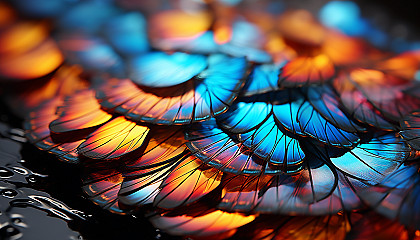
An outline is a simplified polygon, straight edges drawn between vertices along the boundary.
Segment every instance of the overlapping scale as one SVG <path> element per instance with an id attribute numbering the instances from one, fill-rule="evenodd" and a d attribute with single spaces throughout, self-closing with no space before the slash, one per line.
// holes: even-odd
<path id="1" fill-rule="evenodd" d="M 64 99 L 63 105 L 59 106 L 56 113 L 58 117 L 53 121 L 49 125 L 51 132 L 56 134 L 65 133 L 73 131 L 83 130 L 99 126 L 112 118 L 112 115 L 100 109 L 100 106 L 96 99 L 92 90 L 84 90 L 68 97 Z"/>
<path id="2" fill-rule="evenodd" d="M 96 94 L 102 106 L 108 109 L 115 109 L 115 111 L 124 115 L 133 120 L 167 125 L 178 124 L 182 125 L 194 122 L 203 121 L 220 114 L 226 111 L 238 94 L 243 82 L 243 77 L 246 70 L 246 63 L 244 58 L 232 58 L 222 55 L 213 55 L 207 58 L 208 67 L 199 74 L 187 82 L 170 87 L 162 88 L 149 88 L 137 86 L 128 79 L 111 79 L 102 83 L 100 88 Z"/>
<path id="3" fill-rule="evenodd" d="M 133 154 L 129 157 L 121 157 L 118 162 L 112 161 L 108 161 L 98 164 L 89 165 L 90 172 L 86 175 L 85 179 L 90 179 L 91 177 L 101 173 L 101 169 L 113 169 L 121 178 L 117 185 L 113 184 L 113 198 L 108 199 L 108 204 L 112 205 L 117 203 L 124 207 L 121 212 L 129 212 L 136 208 L 144 205 L 153 203 L 157 195 L 165 187 L 160 187 L 163 181 L 169 178 L 171 173 L 177 165 L 183 162 L 187 165 L 190 160 L 186 161 L 182 160 L 186 153 L 182 132 L 176 128 L 158 127 L 151 129 L 150 136 L 144 144 L 146 146 L 141 148 L 138 153 Z M 96 180 L 87 181 L 85 187 L 86 188 L 93 184 L 99 188 L 101 179 Z M 177 182 L 179 188 L 190 183 L 188 181 Z M 162 194 L 168 199 L 172 198 L 172 192 L 167 192 Z M 108 192 L 109 191 L 105 188 L 100 191 Z M 175 179 L 166 181 L 178 181 Z"/>
<path id="4" fill-rule="evenodd" d="M 112 169 L 107 169 L 100 171 L 95 171 L 91 173 L 87 173 L 83 179 L 83 186 L 82 188 L 89 198 L 92 201 L 103 208 L 113 212 L 121 214 L 125 213 L 124 207 L 120 206 L 118 199 L 118 192 L 120 189 L 123 178 L 119 172 Z"/>
<path id="5" fill-rule="evenodd" d="M 339 32 L 334 31 L 329 29 L 323 43 L 322 48 L 322 52 L 330 58 L 333 63 L 337 66 L 341 66 L 356 65 L 358 64 L 363 65 L 365 60 L 369 52 L 369 49 L 364 42 L 359 39 L 350 37 Z"/>
<path id="6" fill-rule="evenodd" d="M 414 87 L 412 82 L 386 74 L 377 70 L 365 69 L 357 69 L 350 72 L 350 77 L 356 86 L 362 93 L 372 104 L 380 112 L 386 117 L 391 120 L 398 122 L 401 117 L 419 108 L 420 108 L 420 99 L 411 96 L 404 93 L 404 90 Z M 404 105 L 399 103 L 404 102 Z"/>
<path id="7" fill-rule="evenodd" d="M 169 87 L 183 83 L 189 80 L 203 71 L 207 66 L 207 60 L 205 56 L 201 55 L 195 55 L 178 52 L 167 54 L 163 52 L 152 52 L 133 58 L 129 63 L 129 70 L 128 75 L 134 82 L 142 86 L 151 87 Z"/>
<path id="8" fill-rule="evenodd" d="M 178 127 L 156 127 L 152 128 L 150 133 L 150 137 L 147 142 L 147 145 L 139 158 L 133 162 L 126 163 L 126 167 L 131 170 L 123 173 L 126 176 L 130 176 L 135 175 L 135 170 L 139 168 L 158 166 L 181 159 L 185 155 L 187 147 L 185 146 L 186 141 L 183 134 L 183 129 Z"/>
<path id="9" fill-rule="evenodd" d="M 78 152 L 84 156 L 94 159 L 112 159 L 119 158 L 141 147 L 145 140 L 149 131 L 148 127 L 138 125 L 134 122 L 127 120 L 121 116 L 110 121 L 87 136 L 85 141 L 78 147 Z"/>
<path id="10" fill-rule="evenodd" d="M 174 165 L 174 162 L 169 162 L 157 166 L 146 168 L 142 168 L 142 165 L 138 165 L 139 170 L 134 172 L 130 169 L 126 169 L 122 168 L 121 171 L 124 178 L 122 183 L 121 188 L 118 193 L 118 197 L 119 201 L 129 206 L 133 207 L 137 207 L 154 202 L 156 196 L 159 192 L 159 187 L 162 183 L 163 180 L 167 177 Z"/>
<path id="11" fill-rule="evenodd" d="M 416 156 L 415 152 L 411 149 L 399 138 L 391 133 L 375 137 L 368 143 L 359 146 L 343 155 L 338 155 L 330 150 L 310 147 L 306 144 L 306 149 L 312 153 L 306 161 L 305 169 L 296 175 L 291 176 L 283 175 L 271 176 L 267 175 L 247 176 L 233 176 L 224 183 L 225 193 L 219 207 L 229 210 L 238 211 L 275 212 L 285 214 L 304 214 L 319 215 L 358 208 L 366 197 L 363 193 L 372 191 L 371 186 L 381 183 L 386 176 L 395 172 L 402 163 Z"/>
<path id="12" fill-rule="evenodd" d="M 415 111 L 403 117 L 400 121 L 400 123 L 402 130 L 400 133 L 401 137 L 412 147 L 418 150 L 420 150 L 420 113 L 417 111 Z"/>
<path id="13" fill-rule="evenodd" d="M 193 157 L 188 157 L 177 165 L 165 179 L 160 186 L 160 190 L 155 199 L 155 206 L 166 209 L 169 209 L 189 204 L 196 201 L 209 193 L 219 186 L 223 173 L 213 168 L 208 168 L 198 161 Z"/>
<path id="14" fill-rule="evenodd" d="M 359 121 L 370 125 L 379 128 L 389 130 L 396 130 L 399 128 L 397 126 L 391 123 L 386 119 L 382 115 L 372 104 L 356 87 L 348 78 L 347 74 L 341 71 L 334 80 L 334 84 L 335 88 L 338 92 L 340 97 L 340 101 L 342 102 L 344 107 L 350 115 Z"/>
<path id="15" fill-rule="evenodd" d="M 319 159 L 315 158 L 310 159 L 303 170 L 297 174 L 291 176 L 285 175 L 267 176 L 269 175 L 249 176 L 235 176 L 228 180 L 225 189 L 226 193 L 223 198 L 219 206 L 223 209 L 238 211 L 251 211 L 265 213 L 292 214 L 319 215 L 335 213 L 344 210 L 349 210 L 357 208 L 361 206 L 360 198 L 358 195 L 359 186 L 363 186 L 360 182 L 335 171 L 332 167 L 325 164 Z"/>
<path id="16" fill-rule="evenodd" d="M 58 117 L 57 112 L 57 108 L 64 103 L 64 96 L 73 94 L 80 91 L 86 91 L 86 83 L 79 78 L 77 69 L 71 67 L 63 66 L 41 87 L 28 92 L 24 92 L 18 97 L 14 99 L 14 104 L 21 106 L 21 109 L 31 109 L 29 113 L 25 113 L 25 119 L 24 127 L 26 131 L 26 137 L 35 145 L 39 148 L 50 152 L 57 155 L 61 160 L 74 163 L 78 162 L 77 146 L 81 143 L 80 138 L 68 135 L 57 139 L 52 137 L 49 127 L 50 123 Z M 85 110 L 91 111 L 90 105 L 86 105 Z M 94 99 L 91 94 L 91 99 Z"/>
<path id="17" fill-rule="evenodd" d="M 70 95 L 79 90 L 87 88 L 87 82 L 80 77 L 80 68 L 76 66 L 69 66 L 63 65 L 52 74 L 37 80 L 32 81 L 28 81 L 22 84 L 20 83 L 7 85 L 2 89 L 5 102 L 16 107 L 13 111 L 16 115 L 24 118 L 31 112 L 44 102 L 65 95 Z"/>
<path id="18" fill-rule="evenodd" d="M 375 138 L 368 143 L 362 145 L 341 156 L 336 156 L 331 150 L 314 148 L 307 145 L 305 149 L 312 151 L 307 163 L 305 170 L 295 176 L 281 176 L 273 177 L 269 180 L 263 180 L 261 175 L 260 180 L 254 179 L 237 187 L 237 192 L 232 195 L 237 198 L 225 199 L 227 207 L 231 204 L 243 203 L 244 205 L 233 209 L 256 210 L 254 211 L 271 212 L 276 211 L 283 213 L 321 214 L 337 212 L 343 210 L 350 210 L 361 206 L 364 192 L 372 191 L 371 186 L 379 183 L 389 174 L 395 172 L 398 166 L 416 154 L 400 139 L 393 134 L 386 134 Z M 298 189 L 306 187 L 315 193 L 309 193 Z M 242 201 L 238 200 L 239 196 L 243 197 Z M 246 186 L 254 186 L 246 190 Z"/>
<path id="19" fill-rule="evenodd" d="M 57 107 L 62 104 L 62 100 L 59 98 L 55 98 L 40 105 L 38 110 L 31 112 L 28 117 L 25 124 L 26 135 L 29 141 L 41 149 L 55 154 L 62 160 L 68 162 L 75 163 L 79 162 L 78 157 L 77 150 L 77 146 L 84 140 L 79 140 L 68 142 L 55 142 L 51 137 L 49 127 L 49 123 L 54 120 L 57 116 L 55 115 Z"/>
<path id="20" fill-rule="evenodd" d="M 151 41 L 151 44 L 156 47 L 163 50 L 181 50 L 191 52 L 206 54 L 217 52 L 219 46 L 214 39 L 214 35 L 212 31 L 208 31 L 211 25 L 211 19 L 208 12 L 202 11 L 191 13 L 175 10 L 170 10 L 161 12 L 152 16 L 149 23 L 150 28 L 149 29 Z"/>
<path id="21" fill-rule="evenodd" d="M 50 29 L 47 23 L 40 21 L 18 20 L 14 11 L 5 3 L 0 6 L 2 18 L 0 25 L 0 74 L 1 78 L 17 80 L 25 80 L 42 77 L 57 69 L 63 63 L 63 57 L 56 44 L 49 36 Z"/>
<path id="22" fill-rule="evenodd" d="M 246 149 L 239 143 L 231 138 L 231 137 L 218 127 L 214 120 L 211 120 L 203 123 L 198 123 L 190 127 L 186 132 L 186 140 L 188 140 L 187 145 L 194 155 L 211 166 L 224 172 L 239 174 L 258 174 L 262 172 L 271 173 L 279 172 L 280 171 L 273 170 L 268 167 L 256 156 Z"/>
<path id="23" fill-rule="evenodd" d="M 353 133 L 350 133 L 335 127 L 324 119 L 308 102 L 304 102 L 300 107 L 297 115 L 297 119 L 303 132 L 304 132 L 318 140 L 325 142 L 331 145 L 341 146 L 348 147 L 354 146 L 359 140 L 359 136 Z"/>
<path id="24" fill-rule="evenodd" d="M 339 157 L 335 157 L 331 158 L 331 162 L 340 170 L 365 182 L 371 184 L 376 184 L 382 181 L 382 179 L 397 169 L 404 162 L 416 156 L 415 152 L 402 140 L 394 133 L 389 133 L 375 137 L 367 143 L 361 144 L 350 151 Z"/>
<path id="25" fill-rule="evenodd" d="M 349 118 L 340 108 L 340 104 L 336 95 L 331 88 L 326 86 L 320 87 L 312 87 L 307 89 L 308 100 L 315 109 L 326 119 L 336 127 L 345 131 L 350 132 L 362 132 L 366 130 L 364 127 L 358 125 Z"/>
<path id="26" fill-rule="evenodd" d="M 385 177 L 382 182 L 377 185 L 370 191 L 366 191 L 365 196 L 366 202 L 376 209 L 375 210 L 389 218 L 394 220 L 398 220 L 403 224 L 412 228 L 417 229 L 419 228 L 419 218 L 418 207 L 420 203 L 419 192 L 420 191 L 419 184 L 420 178 L 418 166 L 414 165 L 406 165 L 398 167 L 398 170 Z"/>
<path id="27" fill-rule="evenodd" d="M 143 165 L 141 160 L 124 159 L 121 166 L 112 162 L 105 162 L 104 165 L 97 164 L 89 165 L 89 171 L 84 178 L 84 190 L 97 204 L 109 207 L 113 211 L 119 210 L 120 213 L 124 213 L 129 212 L 136 208 L 144 205 L 153 203 L 157 206 L 163 208 L 174 208 L 190 204 L 205 196 L 219 185 L 221 177 L 221 173 L 209 168 L 205 168 L 192 157 L 188 157 L 181 159 L 163 159 L 159 162 L 153 165 Z M 108 169 L 112 169 L 111 173 Z"/>
<path id="28" fill-rule="evenodd" d="M 248 96 L 256 94 L 260 94 L 272 91 L 278 90 L 279 88 L 277 84 L 278 76 L 280 72 L 281 64 L 262 64 L 264 65 L 259 65 L 255 67 L 250 75 L 248 80 L 245 85 L 243 89 L 243 95 Z"/>
<path id="29" fill-rule="evenodd" d="M 288 136 L 280 130 L 274 120 L 273 116 L 270 116 L 265 122 L 256 129 L 245 133 L 239 134 L 239 138 L 245 146 L 252 150 L 256 155 L 272 164 L 281 166 L 285 169 L 291 166 L 295 166 L 300 164 L 305 156 L 305 153 L 303 152 L 297 139 Z"/>
<path id="30" fill-rule="evenodd" d="M 358 135 L 354 133 L 348 132 L 336 127 L 325 119 L 307 100 L 299 99 L 293 102 L 274 106 L 273 109 L 274 117 L 288 130 L 295 134 L 310 136 L 320 141 L 331 145 L 345 147 L 353 147 L 360 139 Z"/>

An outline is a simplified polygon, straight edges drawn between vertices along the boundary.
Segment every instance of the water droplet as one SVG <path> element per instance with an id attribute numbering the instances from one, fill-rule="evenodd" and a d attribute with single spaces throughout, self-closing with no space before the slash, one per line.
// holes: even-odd
<path id="1" fill-rule="evenodd" d="M 25 169 L 20 167 L 13 167 L 13 170 L 17 173 L 22 175 L 26 175 L 29 174 L 28 170 Z"/>
<path id="2" fill-rule="evenodd" d="M 5 197 L 9 198 L 13 198 L 18 195 L 18 192 L 12 189 L 5 189 L 1 191 L 1 194 Z"/>
<path id="3" fill-rule="evenodd" d="M 29 178 L 28 176 L 27 181 L 31 183 L 35 183 L 37 181 L 36 177 L 32 176 L 30 177 Z"/>
<path id="4" fill-rule="evenodd" d="M 0 178 L 9 178 L 13 176 L 14 174 L 13 172 L 3 167 L 0 167 Z"/>
<path id="5" fill-rule="evenodd" d="M 3 239 L 10 239 L 11 237 L 15 237 L 15 238 L 12 239 L 18 239 L 14 236 L 16 236 L 20 234 L 20 231 L 12 226 L 8 225 L 4 226 L 5 227 L 0 228 L 0 238 Z"/>

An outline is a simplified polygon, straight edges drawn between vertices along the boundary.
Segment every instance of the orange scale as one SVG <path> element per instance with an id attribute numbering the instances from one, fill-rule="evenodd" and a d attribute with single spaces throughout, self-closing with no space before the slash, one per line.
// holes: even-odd
<path id="1" fill-rule="evenodd" d="M 259 191 L 264 188 L 272 181 L 273 177 L 268 175 L 254 176 L 230 176 L 225 179 L 223 188 L 222 197 L 219 207 L 223 209 L 233 209 L 243 211 L 251 211 L 256 205 L 260 196 L 258 196 Z"/>
<path id="2" fill-rule="evenodd" d="M 154 201 L 156 195 L 160 190 L 159 186 L 160 186 L 163 180 L 170 172 L 174 165 L 173 162 L 165 165 L 154 167 L 135 170 L 127 168 L 123 168 L 121 171 L 124 178 L 121 188 L 118 194 L 119 196 L 119 200 L 123 203 L 130 206 L 139 206 L 150 203 Z"/>
<path id="3" fill-rule="evenodd" d="M 333 31 L 329 31 L 322 46 L 322 52 L 330 58 L 333 63 L 337 65 L 360 64 L 361 61 L 364 61 L 367 49 L 366 45 L 362 41 L 358 39 L 347 36 L 338 32 Z"/>
<path id="4" fill-rule="evenodd" d="M 52 117 L 51 119 L 45 118 L 47 119 L 32 119 L 28 121 L 27 120 L 28 127 L 27 131 L 27 136 L 32 142 L 37 141 L 49 136 L 50 132 L 48 126 L 51 121 Z"/>
<path id="5" fill-rule="evenodd" d="M 361 87 L 370 87 L 393 86 L 404 85 L 410 83 L 410 80 L 407 80 L 390 75 L 378 70 L 374 69 L 366 69 L 360 68 L 358 69 L 353 69 L 350 73 L 350 78 Z"/>
<path id="6" fill-rule="evenodd" d="M 161 176 L 157 176 L 156 179 L 152 178 L 149 176 L 147 180 L 140 178 L 134 180 L 126 181 L 123 184 L 119 193 L 119 201 L 127 206 L 131 206 L 136 207 L 152 203 L 156 195 L 159 191 L 159 187 L 162 182 Z M 123 192 L 127 191 L 128 193 Z"/>
<path id="7" fill-rule="evenodd" d="M 76 93 L 70 96 L 65 100 L 63 105 L 58 108 L 57 112 L 58 118 L 51 122 L 50 126 L 50 130 L 55 133 L 63 133 L 78 130 L 86 129 L 98 126 L 106 122 L 113 117 L 105 111 L 101 110 L 101 107 L 97 101 L 92 90 L 85 90 Z"/>
<path id="8" fill-rule="evenodd" d="M 56 155 L 62 160 L 68 162 L 79 162 L 78 157 L 77 148 L 83 141 L 84 140 L 80 140 L 78 141 L 58 144 L 53 148 L 49 149 L 49 153 L 50 152 Z"/>
<path id="9" fill-rule="evenodd" d="M 219 186 L 220 182 L 221 182 L 222 172 L 213 168 L 205 169 L 200 169 L 203 165 L 197 162 L 195 157 L 190 156 L 177 165 L 177 167 L 168 175 L 160 186 L 161 190 L 156 197 L 154 202 L 155 206 L 166 209 L 176 208 L 177 207 L 190 204 L 205 196 Z"/>
<path id="10" fill-rule="evenodd" d="M 127 211 L 121 209 L 118 199 L 118 193 L 121 187 L 123 179 L 122 175 L 114 170 L 106 170 L 99 172 L 94 172 L 86 175 L 83 179 L 83 186 L 82 188 L 86 195 L 96 204 L 103 208 L 116 213 L 123 214 Z"/>
<path id="11" fill-rule="evenodd" d="M 21 79 L 23 80 L 28 79 L 38 78 L 46 75 L 50 73 L 59 67 L 63 61 L 63 57 L 55 42 L 51 39 L 47 39 L 39 45 L 24 53 L 18 54 L 11 54 L 3 55 L 0 59 L 0 74 L 8 78 Z"/>
<path id="12" fill-rule="evenodd" d="M 48 126 L 51 121 L 56 118 L 55 112 L 56 106 L 62 103 L 61 98 L 56 98 L 47 102 L 46 102 L 39 107 L 39 110 L 35 110 L 29 114 L 29 116 L 25 123 L 26 137 L 27 135 L 28 140 L 34 144 L 40 149 L 47 151 L 56 155 L 62 160 L 66 162 L 76 163 L 79 162 L 78 157 L 77 148 L 84 140 L 65 142 L 66 141 L 57 142 L 52 139 L 50 135 L 50 131 Z M 70 140 L 68 139 L 62 139 L 65 140 Z"/>
<path id="13" fill-rule="evenodd" d="M 314 57 L 299 57 L 294 59 L 289 62 L 283 67 L 280 75 L 279 84 L 281 86 L 287 87 L 296 86 L 301 86 L 309 84 L 314 84 L 321 83 L 328 80 L 335 75 L 335 71 L 334 66 L 332 62 L 329 57 L 324 54 L 321 54 Z"/>
<path id="14" fill-rule="evenodd" d="M 168 161 L 161 164 L 149 166 L 144 166 L 140 164 L 136 164 L 135 162 L 128 163 L 126 162 L 127 165 L 121 167 L 120 171 L 123 175 L 125 181 L 130 181 L 134 179 L 137 179 L 142 178 L 145 176 L 150 176 L 156 173 L 157 173 L 162 176 L 166 175 L 167 174 L 171 171 L 171 167 L 173 167 L 173 164 L 177 162 L 176 160 L 172 161 Z"/>
<path id="15" fill-rule="evenodd" d="M 126 102 L 133 98 L 138 97 L 139 92 L 134 84 L 131 80 L 127 79 L 116 79 L 114 78 L 100 83 L 99 91 L 97 91 L 96 96 L 102 106 L 108 109 L 114 108 L 123 104 L 129 104 Z"/>
<path id="16" fill-rule="evenodd" d="M 5 93 L 5 99 L 9 105 L 14 106 L 15 114 L 22 117 L 26 117 L 27 113 L 32 111 L 34 108 L 40 110 L 39 106 L 43 104 L 43 102 L 56 98 L 60 98 L 64 95 L 68 95 L 72 94 L 77 90 L 86 88 L 87 82 L 79 78 L 80 73 L 79 68 L 74 67 L 62 66 L 56 71 L 52 77 L 45 78 L 22 82 L 17 82 L 8 85 L 8 88 Z M 55 110 L 51 113 L 55 115 Z"/>
<path id="17" fill-rule="evenodd" d="M 50 126 L 50 130 L 55 133 L 61 133 L 68 132 L 76 130 L 86 129 L 94 127 L 101 125 L 111 119 L 112 115 L 100 110 L 96 110 L 85 114 L 85 115 L 77 117 L 77 118 L 67 114 L 66 117 L 60 117 L 52 122 L 51 122 Z"/>
<path id="18" fill-rule="evenodd" d="M 46 39 L 48 38 L 48 25 L 42 22 L 36 22 L 24 21 L 22 22 L 18 22 L 1 31 L 0 32 L 0 54 L 23 54 L 28 51 L 34 48 Z"/>
<path id="19" fill-rule="evenodd" d="M 232 33 L 232 29 L 230 25 L 230 23 L 227 23 L 219 22 L 219 24 L 215 25 L 214 35 L 214 39 L 216 43 L 221 45 L 222 44 L 228 43 L 231 39 Z"/>
<path id="20" fill-rule="evenodd" d="M 129 118 L 138 121 L 144 121 L 156 123 L 165 123 L 191 121 L 192 115 L 194 113 L 196 118 L 199 119 L 209 114 L 209 107 L 205 112 L 201 111 L 205 103 L 193 87 L 194 83 L 191 81 L 172 87 L 157 89 L 140 88 L 128 79 L 117 80 L 112 78 L 108 83 L 109 85 L 104 84 L 98 95 L 99 100 L 104 107 L 110 109 L 114 108 L 118 112 L 125 115 Z M 195 109 L 193 113 L 192 108 Z"/>
<path id="21" fill-rule="evenodd" d="M 158 98 L 154 101 L 155 105 L 150 106 L 149 109 L 145 115 L 145 116 L 153 118 L 161 118 L 159 117 L 165 118 L 169 121 L 173 121 L 176 116 L 177 115 L 172 115 L 173 110 L 178 111 L 178 110 L 181 106 L 182 102 L 180 98 L 178 97 L 174 97 L 176 98 L 166 98 L 168 99 L 162 98 Z M 172 116 L 172 118 L 164 117 L 162 117 L 166 115 L 169 115 L 169 117 Z M 141 106 L 137 107 L 141 109 Z"/>
<path id="22" fill-rule="evenodd" d="M 170 234 L 197 237 L 208 237 L 230 231 L 249 223 L 255 219 L 255 215 L 246 216 L 238 213 L 229 213 L 218 210 L 212 212 L 202 216 L 194 217 L 184 215 L 175 217 L 155 216 L 150 219 L 150 220 L 154 226 Z"/>
<path id="23" fill-rule="evenodd" d="M 96 159 L 112 159 L 119 158 L 131 152 L 140 148 L 143 144 L 147 136 L 149 131 L 148 127 L 138 125 L 134 122 L 127 120 L 123 117 L 118 117 L 107 123 L 89 135 L 85 141 L 78 148 L 79 153 L 89 158 Z"/>
<path id="24" fill-rule="evenodd" d="M 162 112 L 161 117 L 162 115 L 162 119 L 166 119 L 168 121 L 175 121 L 176 117 L 186 118 L 190 115 L 189 114 L 185 115 L 181 115 L 182 110 L 181 112 L 179 109 L 181 109 L 182 105 L 186 106 L 189 104 L 185 104 L 185 101 L 182 101 L 181 98 L 169 98 L 171 99 L 167 99 L 164 103 L 162 100 L 162 105 L 166 104 L 166 107 L 160 109 L 164 109 L 165 111 L 166 112 Z"/>
<path id="25" fill-rule="evenodd" d="M 47 137 L 41 141 L 37 142 L 36 145 L 39 149 L 47 151 L 50 153 L 54 154 L 61 160 L 65 162 L 72 163 L 79 163 L 78 153 L 77 152 L 77 148 L 83 141 L 84 140 L 74 141 L 76 142 L 62 143 L 57 143 L 52 140 L 51 137 Z"/>
<path id="26" fill-rule="evenodd" d="M 420 60 L 419 53 L 412 51 L 414 52 L 406 52 L 401 54 L 376 63 L 374 68 L 382 71 L 389 74 L 409 80 L 414 79 L 416 74 L 420 68 Z"/>
<path id="27" fill-rule="evenodd" d="M 70 101 L 64 101 L 63 105 L 59 106 L 56 113 L 63 121 L 67 121 L 76 118 L 80 117 L 88 113 L 99 109 L 100 105 L 96 102 L 97 103 L 94 102 L 86 101 L 86 104 L 78 103 Z M 73 97 L 74 96 L 69 96 L 69 98 Z"/>
<path id="28" fill-rule="evenodd" d="M 56 118 L 55 113 L 56 106 L 62 103 L 62 100 L 59 98 L 55 98 L 40 105 L 40 107 L 29 113 L 24 125 L 26 131 L 26 135 L 31 143 L 35 143 L 42 140 L 47 137 L 49 137 L 50 132 L 48 126 L 50 122 Z"/>
<path id="29" fill-rule="evenodd" d="M 168 10 L 152 15 L 149 21 L 149 32 L 152 39 L 179 38 L 196 36 L 203 33 L 209 29 L 211 25 L 213 20 L 210 13 L 206 11 L 196 12 L 195 13 L 185 12 L 181 10 Z"/>
<path id="30" fill-rule="evenodd" d="M 350 76 L 351 80 L 357 84 L 358 89 L 362 91 L 368 99 L 374 103 L 379 103 L 387 101 L 391 101 L 397 98 L 403 98 L 403 90 L 407 89 L 411 85 L 407 85 L 410 81 L 395 77 L 377 70 L 369 69 L 356 69 L 350 72 Z"/>
<path id="31" fill-rule="evenodd" d="M 138 103 L 135 107 L 135 109 L 141 112 L 143 112 L 146 117 L 155 118 L 157 117 L 159 113 L 163 114 L 164 108 L 162 102 L 159 102 L 163 99 L 159 97 L 151 94 L 147 94 L 142 95 L 140 99 L 138 99 L 140 98 L 134 99 L 138 101 Z M 127 110 L 128 105 L 124 105 Z M 155 109 L 155 111 L 152 110 Z"/>
<path id="32" fill-rule="evenodd" d="M 179 159 L 186 154 L 185 153 L 186 147 L 182 129 L 177 127 L 165 128 L 167 127 L 162 127 L 161 129 L 155 128 L 152 130 L 150 139 L 146 148 L 140 158 L 133 162 L 128 163 L 125 165 L 129 168 L 143 167 L 159 165 L 172 161 Z"/>
<path id="33" fill-rule="evenodd" d="M 293 48 L 286 44 L 285 40 L 283 38 L 280 34 L 276 33 L 272 33 L 267 36 L 267 41 L 264 47 L 266 51 L 272 55 L 275 63 L 281 63 L 286 60 L 288 61 L 293 59 L 297 57 L 297 52 Z"/>

